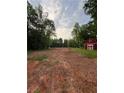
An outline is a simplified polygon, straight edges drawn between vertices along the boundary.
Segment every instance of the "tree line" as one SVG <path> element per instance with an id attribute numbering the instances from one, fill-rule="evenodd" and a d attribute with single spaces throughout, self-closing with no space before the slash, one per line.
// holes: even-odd
<path id="1" fill-rule="evenodd" d="M 47 18 L 47 12 L 46 15 L 43 15 L 43 13 L 42 6 L 40 5 L 37 7 L 33 8 L 33 7 L 27 0 L 27 48 L 28 50 L 32 50 L 47 49 L 49 47 L 50 41 L 51 36 L 55 35 L 55 26 L 53 21 Z"/>
<path id="2" fill-rule="evenodd" d="M 76 47 L 76 42 L 72 39 L 67 40 L 69 39 L 64 39 L 60 38 L 58 39 L 51 39 L 50 47 L 52 48 L 57 47 Z"/>

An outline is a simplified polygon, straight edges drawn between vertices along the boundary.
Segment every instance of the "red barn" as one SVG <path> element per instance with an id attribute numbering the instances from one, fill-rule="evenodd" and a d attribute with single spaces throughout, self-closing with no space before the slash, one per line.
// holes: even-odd
<path id="1" fill-rule="evenodd" d="M 96 50 L 97 48 L 97 40 L 93 38 L 90 38 L 84 41 L 84 48 L 90 50 Z"/>

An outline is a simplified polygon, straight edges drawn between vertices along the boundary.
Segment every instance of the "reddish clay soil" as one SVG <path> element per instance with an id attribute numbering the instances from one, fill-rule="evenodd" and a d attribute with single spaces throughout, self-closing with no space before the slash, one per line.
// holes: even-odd
<path id="1" fill-rule="evenodd" d="M 27 67 L 28 73 L 28 93 L 35 93 L 36 90 L 40 91 L 38 92 L 41 93 L 96 93 L 97 86 L 96 77 L 97 76 L 96 72 L 96 59 L 92 59 L 84 57 L 83 57 L 79 54 L 72 51 L 68 48 L 56 48 L 52 49 L 44 51 L 35 51 L 28 55 L 28 69 Z M 37 56 L 41 55 L 40 56 L 44 55 L 48 57 L 48 59 L 43 61 L 39 61 L 31 60 L 30 57 Z"/>

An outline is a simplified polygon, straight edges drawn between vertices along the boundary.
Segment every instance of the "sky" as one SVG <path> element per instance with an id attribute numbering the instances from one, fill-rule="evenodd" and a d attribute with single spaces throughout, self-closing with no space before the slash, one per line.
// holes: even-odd
<path id="1" fill-rule="evenodd" d="M 84 0 L 28 0 L 33 6 L 37 6 L 39 3 L 43 8 L 43 12 L 48 12 L 48 18 L 54 21 L 56 29 L 56 32 L 57 38 L 70 39 L 72 38 L 71 33 L 73 29 L 74 24 L 77 22 L 81 25 L 84 24 L 88 23 L 90 19 L 90 16 L 86 15 L 84 12 L 83 8 Z"/>

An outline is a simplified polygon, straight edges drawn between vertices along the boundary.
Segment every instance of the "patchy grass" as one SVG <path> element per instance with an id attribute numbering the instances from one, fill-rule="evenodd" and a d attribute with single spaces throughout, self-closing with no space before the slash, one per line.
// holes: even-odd
<path id="1" fill-rule="evenodd" d="M 33 92 L 36 93 L 41 93 L 40 90 L 41 89 L 37 89 Z"/>
<path id="2" fill-rule="evenodd" d="M 30 58 L 28 58 L 28 60 L 32 60 L 39 61 L 48 61 L 48 57 L 45 55 L 41 55 L 43 56 L 34 56 Z"/>
<path id="3" fill-rule="evenodd" d="M 32 52 L 33 51 L 27 51 L 27 55 L 30 55 Z"/>
<path id="4" fill-rule="evenodd" d="M 97 56 L 97 51 L 95 50 L 88 50 L 81 48 L 72 48 L 73 51 L 79 53 L 83 56 L 85 56 L 89 58 L 96 58 Z"/>

